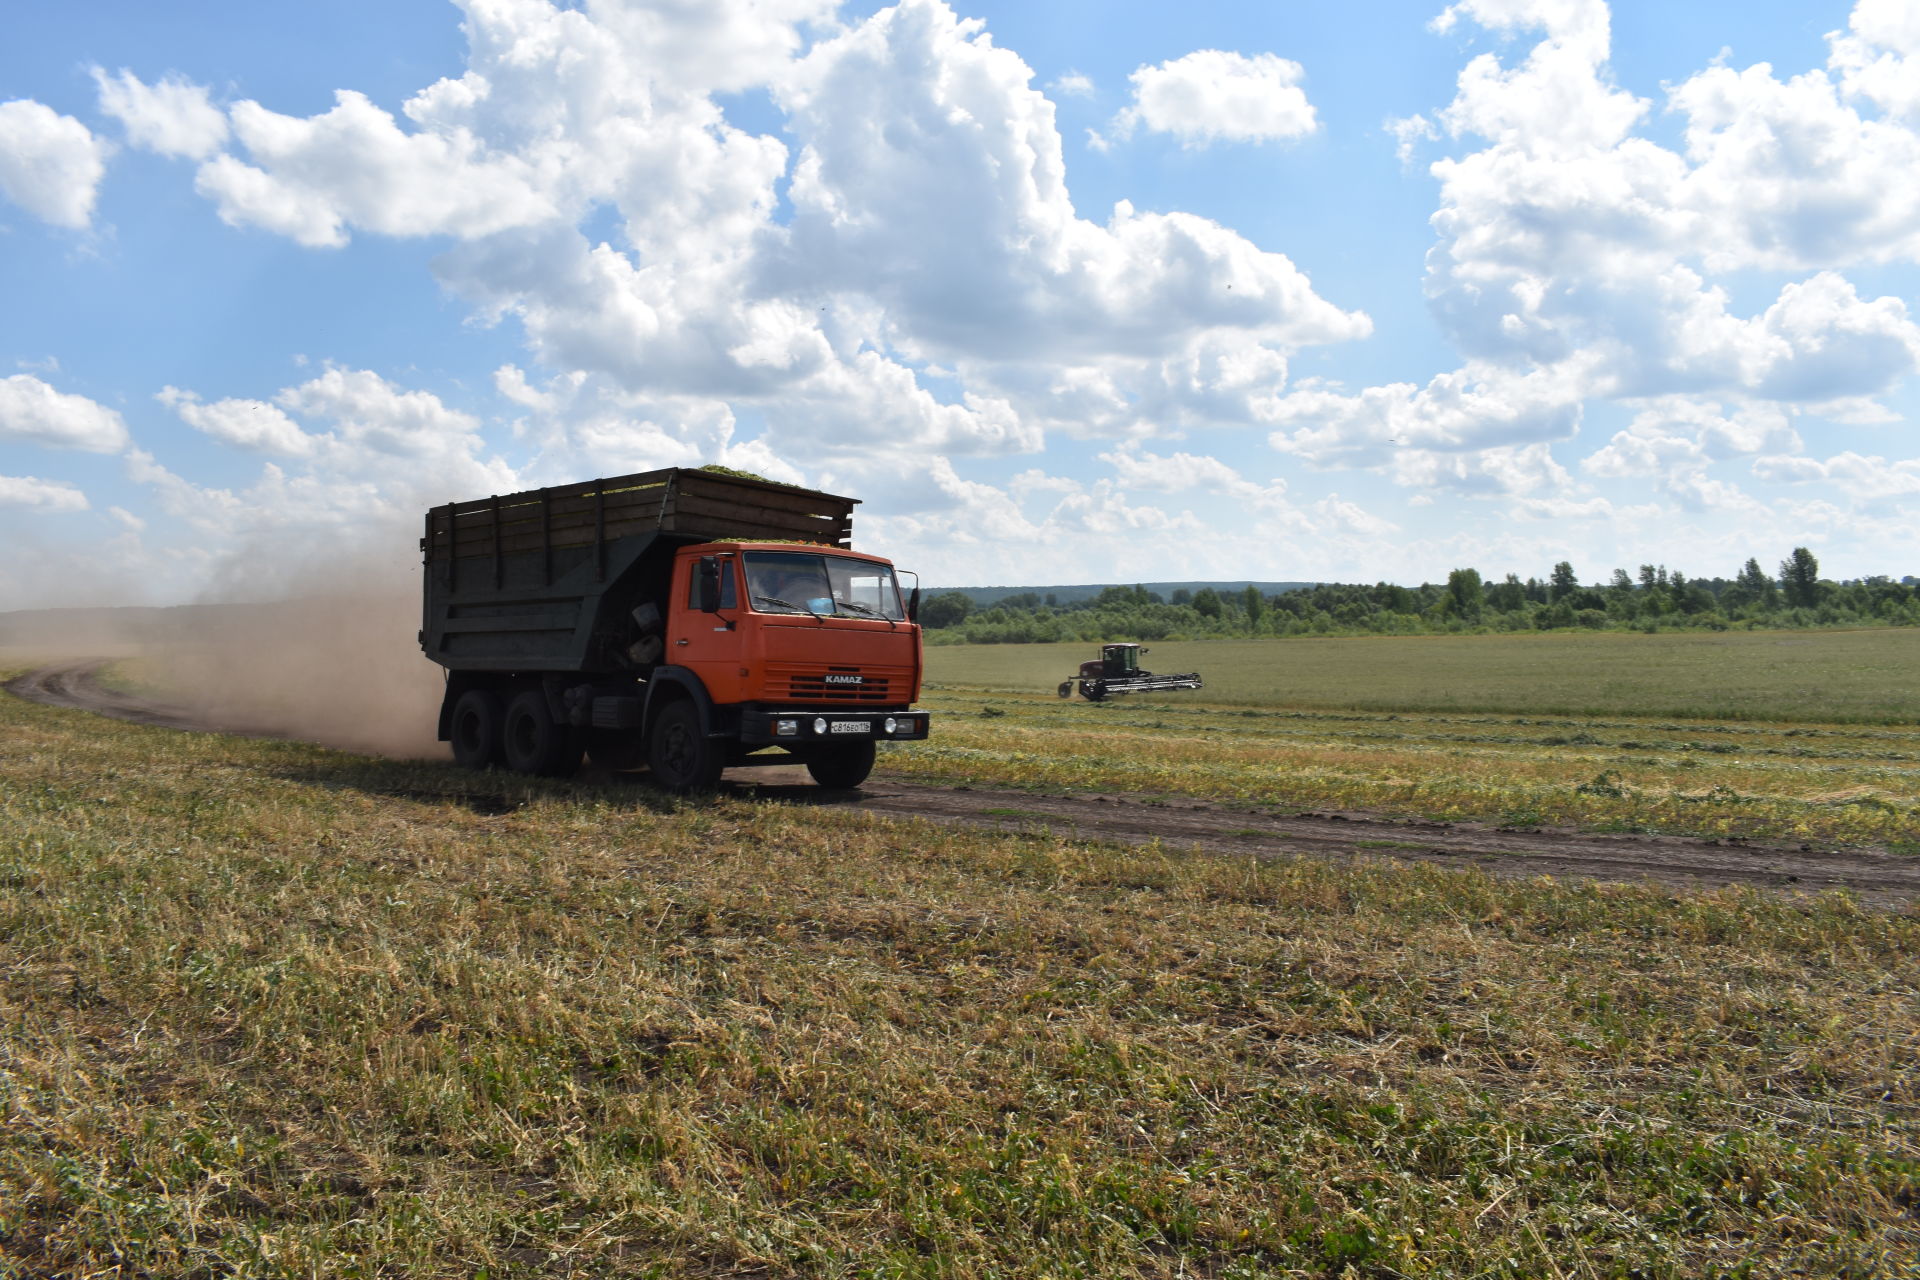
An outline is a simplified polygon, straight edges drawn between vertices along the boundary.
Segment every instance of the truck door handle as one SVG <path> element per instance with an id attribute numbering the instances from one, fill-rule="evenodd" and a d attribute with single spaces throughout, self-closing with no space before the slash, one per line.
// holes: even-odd
<path id="1" fill-rule="evenodd" d="M 681 638 L 676 640 L 676 644 L 682 646 L 687 645 L 690 641 L 686 638 Z"/>

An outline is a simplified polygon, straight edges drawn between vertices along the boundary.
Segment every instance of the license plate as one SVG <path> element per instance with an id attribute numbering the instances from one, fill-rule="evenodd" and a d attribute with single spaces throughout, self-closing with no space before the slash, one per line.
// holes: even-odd
<path id="1" fill-rule="evenodd" d="M 830 725 L 830 734 L 869 734 L 873 731 L 870 722 L 861 721 L 832 721 Z"/>

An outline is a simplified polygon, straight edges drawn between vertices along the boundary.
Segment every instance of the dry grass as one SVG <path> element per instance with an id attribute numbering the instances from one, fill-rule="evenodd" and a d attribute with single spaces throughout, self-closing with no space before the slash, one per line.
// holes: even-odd
<path id="1" fill-rule="evenodd" d="M 964 832 L 747 803 L 671 806 L 635 786 L 541 784 L 274 743 L 167 734 L 0 699 L 0 1275 L 243 1276 L 1753 1276 L 1914 1274 L 1920 1189 L 1920 918 L 1864 913 L 1841 897 L 1791 904 L 1733 892 L 1674 898 L 1650 890 L 1511 883 L 1448 870 L 1248 862 Z"/>

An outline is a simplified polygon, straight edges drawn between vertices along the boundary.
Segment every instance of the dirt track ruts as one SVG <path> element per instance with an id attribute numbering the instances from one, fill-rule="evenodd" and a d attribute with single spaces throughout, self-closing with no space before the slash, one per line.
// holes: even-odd
<path id="1" fill-rule="evenodd" d="M 1896 907 L 1920 900 L 1920 859 L 1873 849 L 1818 850 L 1801 846 L 1656 835 L 1620 835 L 1401 820 L 1361 813 L 1281 812 L 1187 800 L 936 786 L 877 776 L 855 792 L 828 792 L 800 783 L 801 770 L 781 767 L 729 771 L 726 787 L 741 796 L 854 810 L 886 818 L 910 818 L 1012 831 L 1044 829 L 1069 838 L 1136 844 L 1152 843 L 1244 856 L 1270 857 L 1300 854 L 1344 860 L 1383 858 L 1476 868 L 1509 877 L 1549 876 L 1617 882 L 1651 882 L 1675 889 L 1742 885 L 1795 894 L 1846 889 L 1873 906 Z M 270 728 L 209 724 L 192 712 L 110 688 L 99 679 L 105 660 L 87 658 L 43 667 L 5 684 L 22 698 L 167 728 L 207 729 L 275 736 Z"/>

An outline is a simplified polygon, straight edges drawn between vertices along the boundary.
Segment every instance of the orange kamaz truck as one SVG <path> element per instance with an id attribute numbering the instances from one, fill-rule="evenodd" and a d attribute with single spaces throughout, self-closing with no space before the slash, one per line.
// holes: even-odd
<path id="1" fill-rule="evenodd" d="M 823 787 L 853 788 L 869 776 L 879 742 L 924 740 L 929 714 L 915 708 L 923 669 L 917 585 L 905 593 L 890 561 L 851 550 L 852 499 L 706 469 L 667 469 L 439 506 L 425 519 L 422 649 L 447 672 L 438 732 L 462 765 L 557 777 L 577 770 L 584 756 L 610 769 L 649 768 L 659 784 L 678 793 L 708 788 L 731 766 L 802 763 Z"/>

